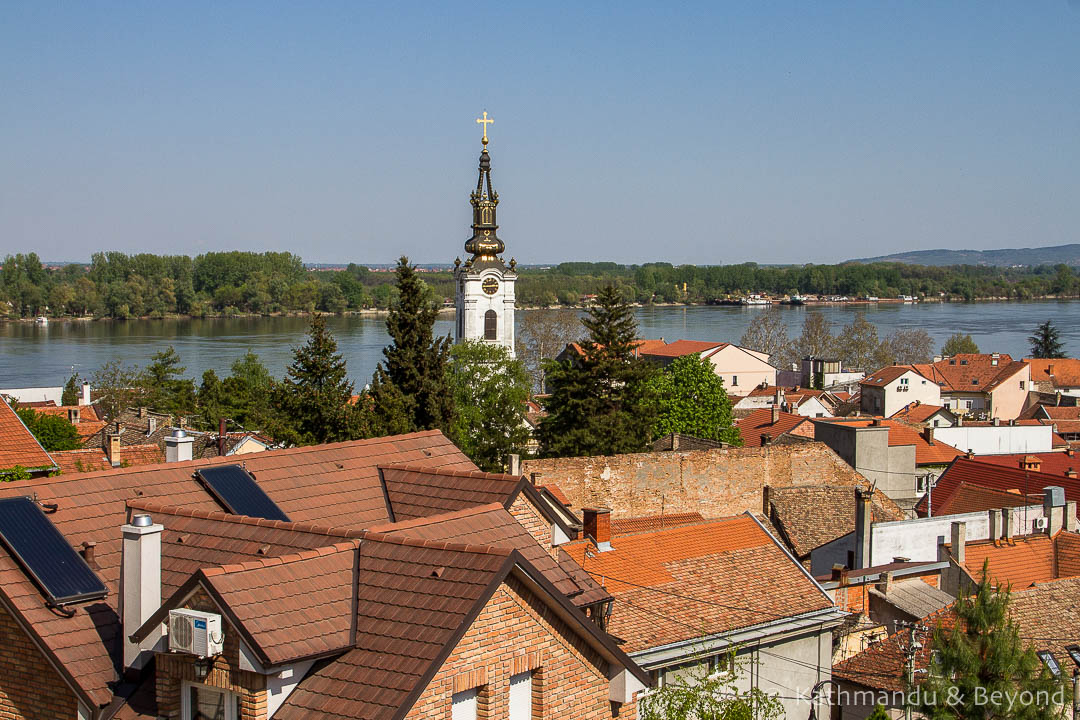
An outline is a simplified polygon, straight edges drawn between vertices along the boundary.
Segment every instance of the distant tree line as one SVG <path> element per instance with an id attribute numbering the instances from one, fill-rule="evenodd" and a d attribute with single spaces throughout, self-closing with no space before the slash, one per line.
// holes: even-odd
<path id="1" fill-rule="evenodd" d="M 209 252 L 195 257 L 95 252 L 89 265 L 71 264 L 54 269 L 45 267 L 36 253 L 7 255 L 0 271 L 0 317 L 83 316 L 116 318 L 312 312 L 337 313 L 368 308 L 390 309 L 396 299 L 396 275 L 352 263 L 340 271 L 306 269 L 300 257 L 290 253 Z M 1008 268 L 984 266 L 935 267 L 888 263 L 769 267 L 750 263 L 716 266 L 566 262 L 547 269 L 531 269 L 521 272 L 517 288 L 518 304 L 525 307 L 575 306 L 612 284 L 626 301 L 641 303 L 710 303 L 750 293 L 895 297 L 901 295 L 960 299 L 997 298 L 1021 299 L 1047 296 L 1074 297 L 1080 293 L 1080 280 L 1074 270 L 1066 265 Z M 422 273 L 422 282 L 439 302 L 454 297 L 454 284 L 451 272 Z"/>

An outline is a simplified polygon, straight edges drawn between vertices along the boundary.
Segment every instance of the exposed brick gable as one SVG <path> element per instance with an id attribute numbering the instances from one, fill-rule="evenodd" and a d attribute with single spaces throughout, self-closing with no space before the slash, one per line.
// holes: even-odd
<path id="1" fill-rule="evenodd" d="M 77 701 L 73 693 L 41 652 L 4 607 L 0 605 L 0 671 L 0 719 L 55 720 L 59 718 L 76 718 Z"/>

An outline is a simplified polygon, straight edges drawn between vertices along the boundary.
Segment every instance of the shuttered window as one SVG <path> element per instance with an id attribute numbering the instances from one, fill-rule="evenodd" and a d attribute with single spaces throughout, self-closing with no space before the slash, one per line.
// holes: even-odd
<path id="1" fill-rule="evenodd" d="M 452 707 L 451 720 L 476 720 L 477 712 L 478 688 L 475 688 L 452 694 Z"/>
<path id="2" fill-rule="evenodd" d="M 511 676 L 509 694 L 509 720 L 532 720 L 532 671 L 527 671 Z"/>

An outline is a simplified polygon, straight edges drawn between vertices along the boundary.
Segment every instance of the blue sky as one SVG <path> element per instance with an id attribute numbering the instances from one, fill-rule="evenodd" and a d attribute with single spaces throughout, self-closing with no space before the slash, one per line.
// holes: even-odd
<path id="1" fill-rule="evenodd" d="M 494 117 L 491 148 L 506 252 L 524 263 L 589 260 L 693 262 L 829 262 L 908 249 L 1022 247 L 1080 242 L 1080 4 L 1075 0 L 1007 2 L 484 3 L 118 3 L 6 2 L 0 34 L 0 253 L 34 250 L 49 260 L 86 260 L 94 249 L 196 253 L 214 249 L 291 250 L 310 262 L 390 262 L 403 252 L 418 262 L 448 262 L 464 251 L 480 133 L 474 120 L 484 108 Z"/>

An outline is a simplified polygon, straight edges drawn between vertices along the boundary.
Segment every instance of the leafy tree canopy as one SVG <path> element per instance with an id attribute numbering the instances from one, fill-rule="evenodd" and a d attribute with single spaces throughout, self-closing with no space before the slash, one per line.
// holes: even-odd
<path id="1" fill-rule="evenodd" d="M 732 404 L 720 377 L 716 375 L 711 362 L 696 353 L 676 359 L 662 371 L 654 374 L 648 383 L 649 393 L 656 417 L 652 435 L 657 438 L 673 432 L 706 439 L 720 440 L 737 446 L 742 444 L 738 429 L 733 423 Z"/>
<path id="2" fill-rule="evenodd" d="M 964 334 L 957 331 L 947 339 L 942 348 L 941 353 L 946 356 L 952 356 L 960 354 L 976 354 L 980 352 L 978 347 L 970 334 Z"/>
<path id="3" fill-rule="evenodd" d="M 727 667 L 718 669 L 709 662 L 703 662 L 683 672 L 667 674 L 661 687 L 654 689 L 639 701 L 639 717 L 643 720 L 780 720 L 784 715 L 784 706 L 776 695 L 767 693 L 755 686 L 746 689 L 738 680 L 749 672 L 746 667 L 751 661 L 739 661 L 732 652 L 718 659 Z M 725 668 L 728 672 L 716 672 Z"/>
<path id="4" fill-rule="evenodd" d="M 22 408 L 16 411 L 20 418 L 46 451 L 60 451 L 77 449 L 81 447 L 81 442 L 76 428 L 64 418 L 34 411 L 33 408 Z"/>

